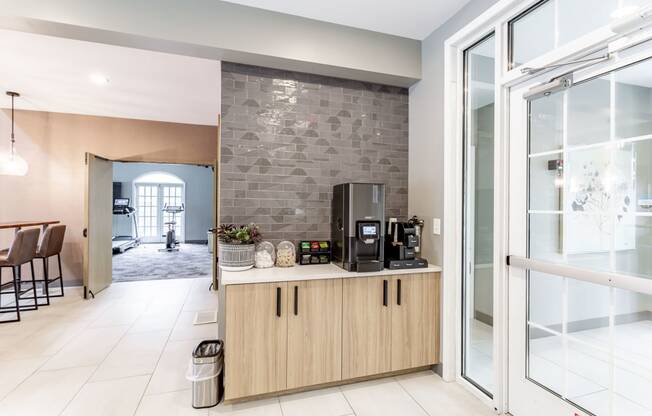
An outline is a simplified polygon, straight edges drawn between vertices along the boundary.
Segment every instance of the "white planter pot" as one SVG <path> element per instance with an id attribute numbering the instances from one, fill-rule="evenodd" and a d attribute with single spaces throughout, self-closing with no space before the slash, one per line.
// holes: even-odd
<path id="1" fill-rule="evenodd" d="M 227 271 L 241 271 L 250 269 L 254 266 L 255 260 L 255 244 L 244 244 L 240 245 L 236 244 L 225 244 L 220 242 L 218 245 L 219 249 L 219 265 L 222 270 Z"/>

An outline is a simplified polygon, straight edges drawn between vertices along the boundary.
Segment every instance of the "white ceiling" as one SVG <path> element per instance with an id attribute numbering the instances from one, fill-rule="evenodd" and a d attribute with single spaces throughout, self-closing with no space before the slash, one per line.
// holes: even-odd
<path id="1" fill-rule="evenodd" d="M 121 47 L 11 31 L 0 30 L 0 49 L 2 56 L 0 67 L 0 108 L 10 107 L 10 98 L 3 92 L 10 90 L 19 92 L 22 96 L 16 100 L 16 108 L 23 109 L 194 124 L 215 125 L 220 108 L 220 62 Z M 89 78 L 97 73 L 109 78 L 109 83 L 105 85 L 94 84 Z"/>
<path id="2" fill-rule="evenodd" d="M 470 0 L 326 0 L 227 0 L 229 2 L 334 23 L 399 36 L 420 40 L 424 39 L 465 5 Z"/>

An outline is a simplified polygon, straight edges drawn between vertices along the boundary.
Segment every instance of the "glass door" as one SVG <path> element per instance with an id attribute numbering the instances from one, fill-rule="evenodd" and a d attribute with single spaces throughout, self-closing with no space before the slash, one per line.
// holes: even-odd
<path id="1" fill-rule="evenodd" d="M 510 100 L 510 186 L 509 351 L 509 380 L 510 412 L 516 416 L 547 415 L 586 415 L 611 416 L 652 415 L 652 309 L 652 135 L 652 47 L 644 45 L 607 62 L 571 75 L 566 83 L 552 82 L 550 90 L 529 96 L 530 86 L 512 90 Z"/>
<path id="2" fill-rule="evenodd" d="M 163 212 L 163 209 L 166 204 L 172 206 L 179 206 L 185 203 L 184 188 L 184 184 L 161 184 L 135 183 L 136 202 L 136 210 L 138 229 L 138 234 L 144 243 L 161 243 L 165 242 L 165 235 L 168 229 L 167 222 L 171 222 L 173 218 L 172 214 L 167 212 Z M 176 238 L 181 242 L 185 242 L 185 211 L 175 215 L 174 219 L 176 223 Z"/>
<path id="3" fill-rule="evenodd" d="M 152 184 L 138 184 L 135 186 L 136 194 L 136 212 L 137 218 L 138 234 L 145 243 L 160 242 L 161 238 L 160 234 L 159 213 L 158 198 L 159 200 L 159 190 L 158 185 Z"/>
<path id="4" fill-rule="evenodd" d="M 491 34 L 465 51 L 464 56 L 465 85 L 464 150 L 464 206 L 463 225 L 464 229 L 462 307 L 462 336 L 461 373 L 464 378 L 491 397 L 493 390 L 493 282 L 494 270 L 493 266 L 494 168 L 494 99 L 495 36 Z"/>
<path id="5" fill-rule="evenodd" d="M 181 206 L 184 202 L 184 195 L 183 197 L 184 186 L 179 184 L 165 184 L 161 186 L 161 191 L 162 201 L 161 210 L 167 205 L 170 206 Z M 172 221 L 176 222 L 175 229 L 175 234 L 178 241 L 183 242 L 185 241 L 184 234 L 184 228 L 185 210 L 179 213 L 174 215 L 170 213 L 161 211 L 162 212 L 162 219 L 163 229 L 161 235 L 165 234 L 167 231 L 167 227 L 165 224 Z"/>

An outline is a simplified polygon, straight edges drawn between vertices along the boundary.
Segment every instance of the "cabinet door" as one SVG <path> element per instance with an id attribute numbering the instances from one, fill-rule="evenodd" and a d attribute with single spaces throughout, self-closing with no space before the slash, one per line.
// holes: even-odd
<path id="1" fill-rule="evenodd" d="M 343 313 L 342 378 L 347 379 L 366 376 L 390 371 L 390 354 L 391 314 L 389 294 L 389 277 L 359 277 L 344 279 L 343 284 Z"/>
<path id="2" fill-rule="evenodd" d="M 278 391 L 286 389 L 287 333 L 287 283 L 274 283 L 233 285 L 226 286 L 225 395 L 226 400 Z"/>
<path id="3" fill-rule="evenodd" d="M 337 278 L 332 280 L 318 280 L 295 282 L 288 282 L 288 344 L 287 385 L 289 389 L 341 380 L 342 363 L 341 359 L 342 321 L 342 280 Z"/>
<path id="4" fill-rule="evenodd" d="M 413 274 L 399 275 L 392 277 L 392 291 L 391 370 L 395 371 L 434 364 L 438 362 L 439 352 L 439 304 L 439 273 L 422 274 Z"/>

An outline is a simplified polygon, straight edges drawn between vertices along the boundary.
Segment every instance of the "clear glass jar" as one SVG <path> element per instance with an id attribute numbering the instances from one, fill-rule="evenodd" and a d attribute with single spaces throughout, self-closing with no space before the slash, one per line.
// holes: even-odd
<path id="1" fill-rule="evenodd" d="M 276 267 L 293 267 L 296 262 L 296 251 L 295 246 L 292 242 L 288 241 L 282 241 L 277 245 L 276 252 Z"/>
<path id="2" fill-rule="evenodd" d="M 269 268 L 274 266 L 276 259 L 275 249 L 273 244 L 266 241 L 264 241 L 256 245 L 255 254 L 255 268 Z"/>

